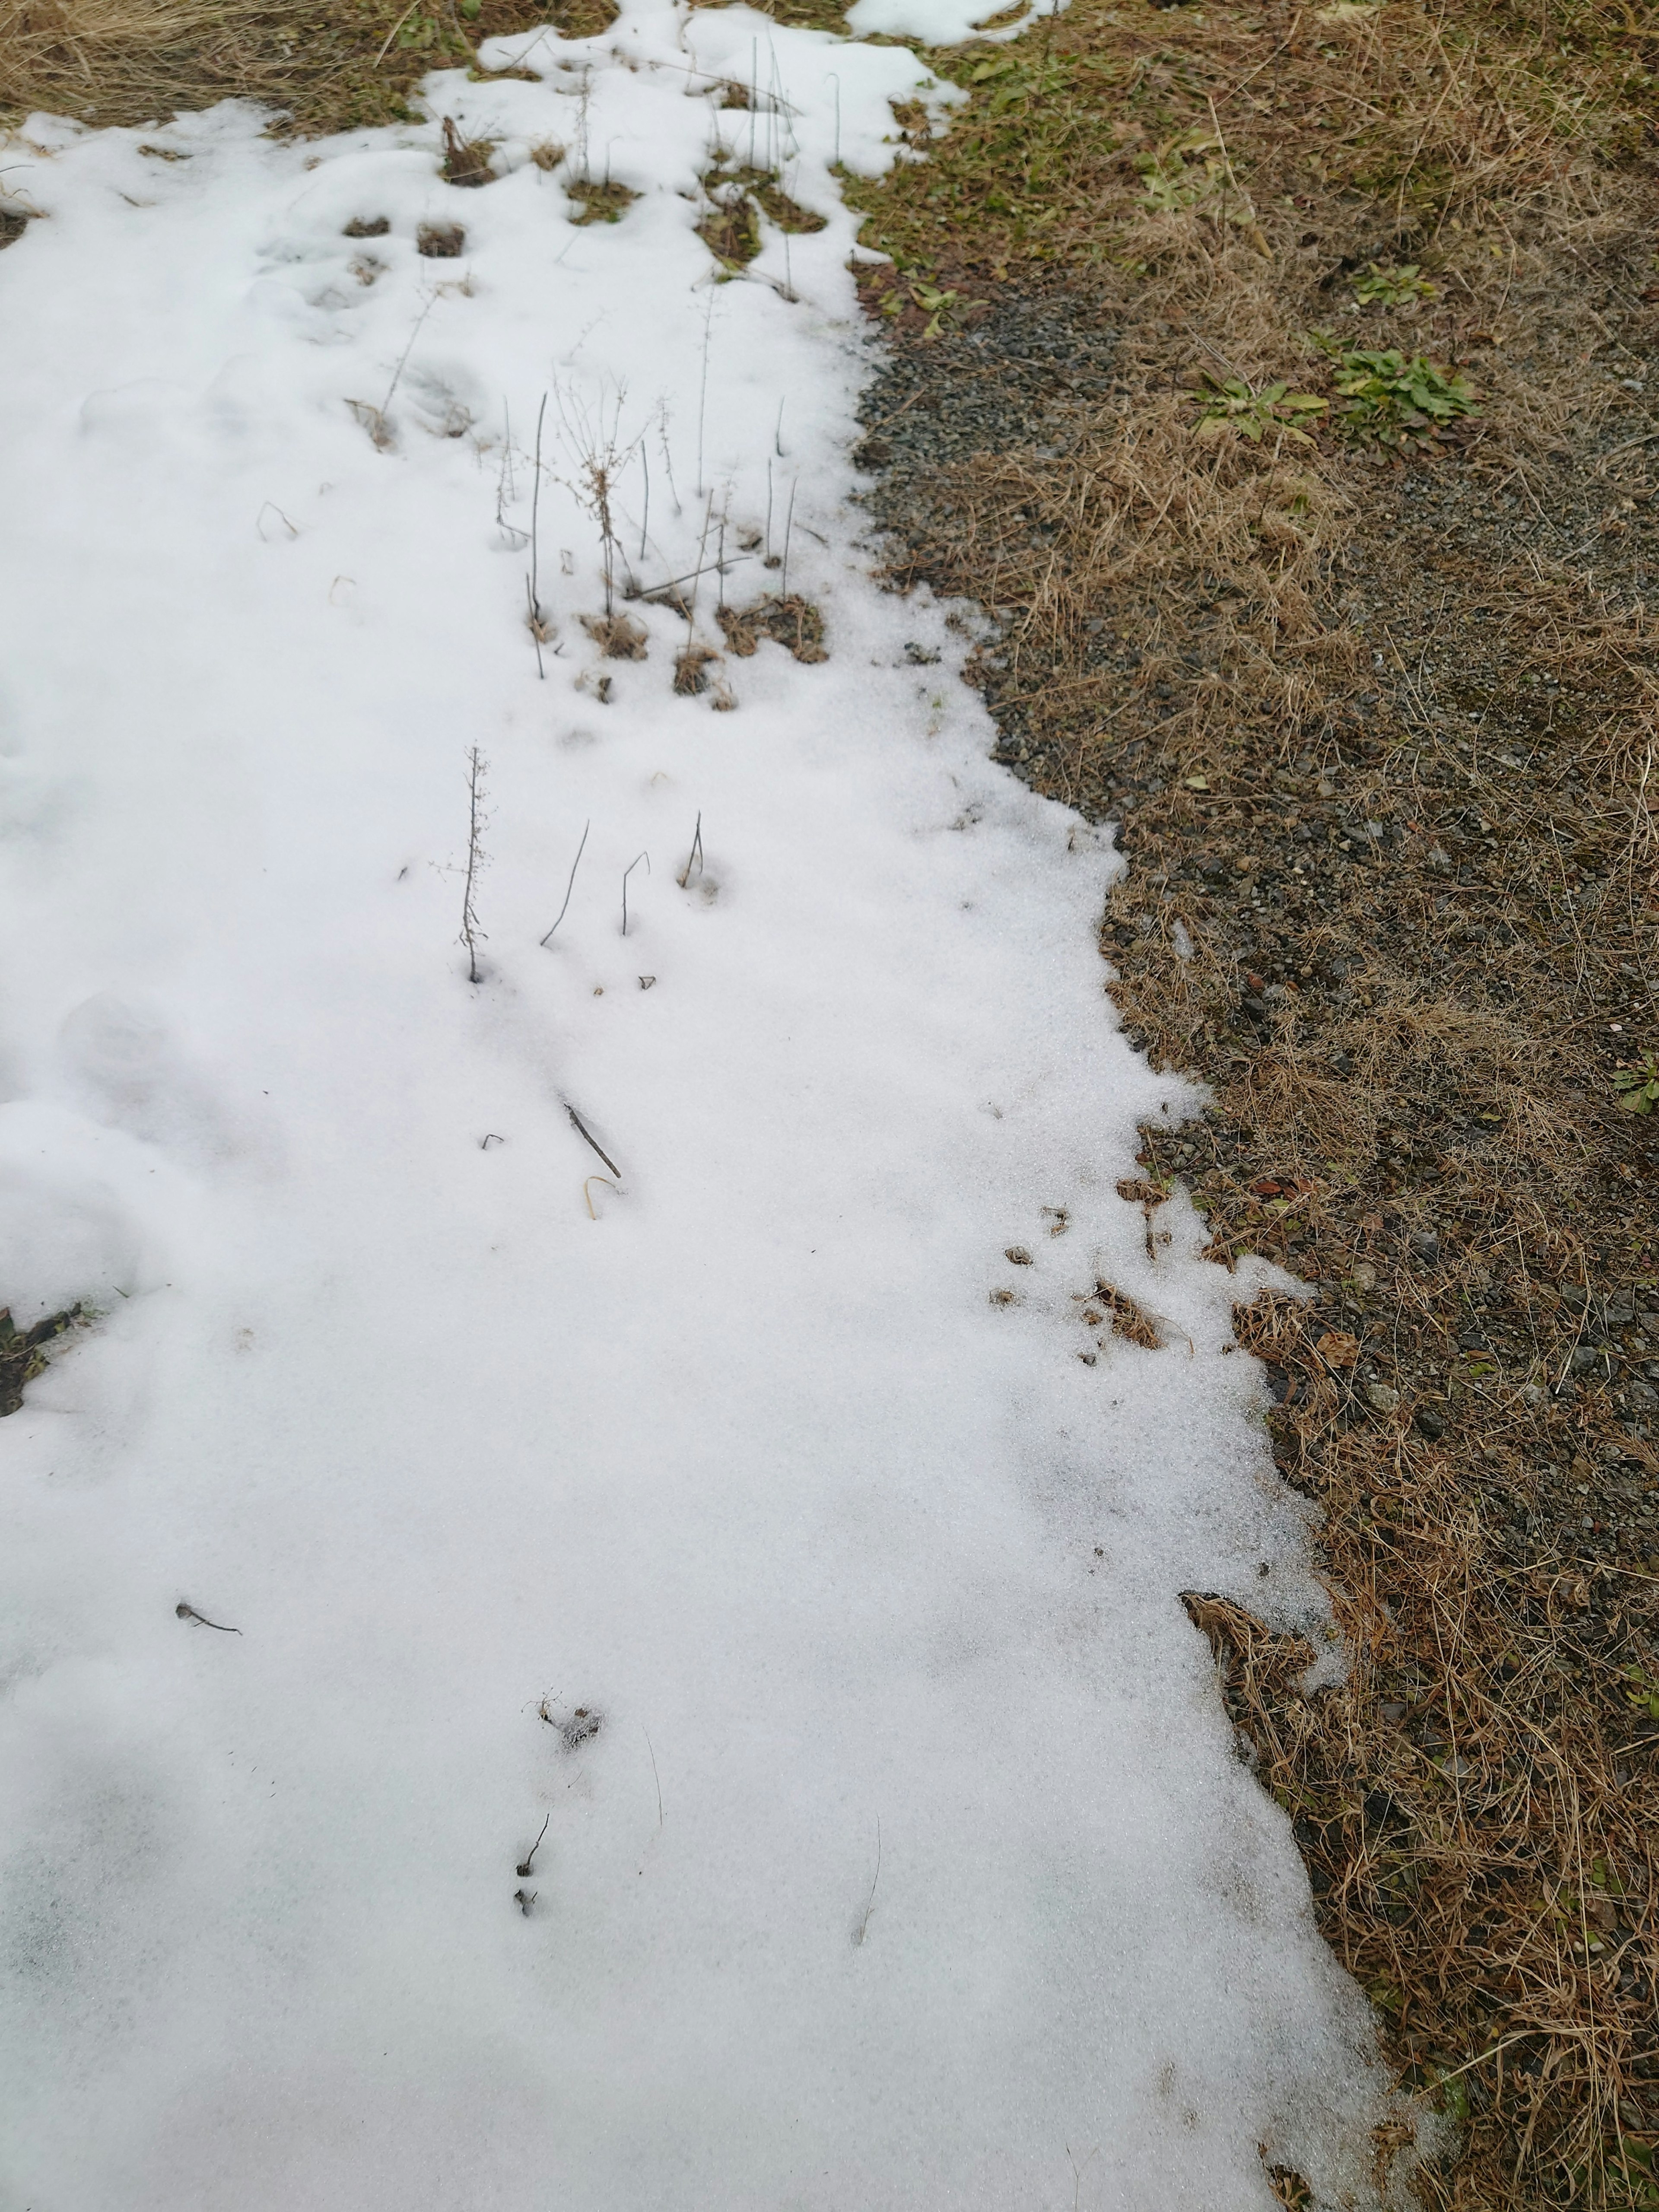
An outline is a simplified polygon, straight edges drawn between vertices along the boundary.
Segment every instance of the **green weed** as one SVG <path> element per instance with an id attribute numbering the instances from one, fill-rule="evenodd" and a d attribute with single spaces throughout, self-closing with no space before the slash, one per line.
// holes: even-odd
<path id="1" fill-rule="evenodd" d="M 1439 287 L 1422 276 L 1418 264 L 1391 264 L 1387 267 L 1372 261 L 1353 283 L 1354 296 L 1360 305 L 1395 307 L 1437 296 Z"/>
<path id="2" fill-rule="evenodd" d="M 1476 412 L 1475 395 L 1463 378 L 1418 355 L 1408 358 L 1396 349 L 1346 349 L 1337 353 L 1333 380 L 1340 401 L 1330 420 L 1338 434 L 1352 441 L 1395 450 L 1432 449 L 1440 433 L 1457 419 Z M 1324 350 L 1336 351 L 1327 341 Z"/>
<path id="3" fill-rule="evenodd" d="M 1306 431 L 1298 426 L 1296 418 L 1325 411 L 1330 404 L 1326 399 L 1302 392 L 1291 392 L 1282 380 L 1255 390 L 1242 380 L 1231 379 L 1218 382 L 1206 378 L 1211 388 L 1194 396 L 1200 414 L 1196 426 L 1200 435 L 1214 436 L 1231 430 L 1253 442 L 1259 442 L 1268 431 L 1304 445 L 1314 442 Z"/>
<path id="4" fill-rule="evenodd" d="M 1643 1054 L 1634 1067 L 1616 1068 L 1611 1079 L 1614 1089 L 1620 1094 L 1618 1103 L 1623 1110 L 1647 1115 L 1659 1100 L 1659 1061 L 1652 1050 Z"/>

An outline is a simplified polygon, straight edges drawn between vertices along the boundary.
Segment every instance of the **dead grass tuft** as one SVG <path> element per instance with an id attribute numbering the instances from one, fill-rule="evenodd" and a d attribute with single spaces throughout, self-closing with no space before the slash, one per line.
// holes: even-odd
<path id="1" fill-rule="evenodd" d="M 451 118 L 445 117 L 442 123 L 444 149 L 442 173 L 447 183 L 471 189 L 483 186 L 494 179 L 491 160 L 496 147 L 494 141 L 484 139 L 469 141 L 461 136 Z"/>
<path id="2" fill-rule="evenodd" d="M 579 211 L 570 218 L 578 227 L 599 222 L 613 223 L 620 221 L 629 207 L 641 196 L 637 191 L 620 182 L 580 178 L 570 179 L 567 188 L 572 200 L 577 204 Z"/>
<path id="3" fill-rule="evenodd" d="M 741 610 L 721 605 L 715 613 L 731 652 L 738 657 L 752 657 L 762 637 L 769 637 L 786 647 L 797 660 L 808 664 L 823 661 L 829 657 L 823 641 L 823 622 L 819 610 L 796 594 L 781 598 L 768 596 Z"/>
<path id="4" fill-rule="evenodd" d="M 629 616 L 617 614 L 609 616 L 585 616 L 580 618 L 582 627 L 598 646 L 605 658 L 641 661 L 647 657 L 649 636 L 643 624 Z"/>

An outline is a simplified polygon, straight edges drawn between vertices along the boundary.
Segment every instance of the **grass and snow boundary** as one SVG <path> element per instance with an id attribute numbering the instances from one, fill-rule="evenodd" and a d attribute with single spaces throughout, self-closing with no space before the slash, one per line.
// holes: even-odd
<path id="1" fill-rule="evenodd" d="M 8 1424 L 3 1739 L 8 1801 L 5 2187 L 35 2207 L 890 2204 L 1266 2205 L 1264 2154 L 1363 2202 L 1378 2094 L 1364 2005 L 1318 1942 L 1288 1828 L 1241 1765 L 1182 1589 L 1215 1590 L 1316 1630 L 1303 1510 L 1271 1473 L 1255 1366 L 1231 1352 L 1231 1280 L 1201 1264 L 1190 1216 L 1159 1244 L 1118 1195 L 1144 1119 L 1185 1103 L 1115 1032 L 1093 942 L 1110 845 L 999 769 L 942 611 L 874 588 L 846 504 L 864 352 L 834 164 L 871 173 L 892 158 L 890 103 L 931 94 L 908 51 L 642 4 L 602 40 L 497 43 L 520 77 L 430 80 L 431 125 L 283 147 L 234 106 L 145 134 L 30 125 L 29 231 L 2 262 L 10 533 L 1 586 L 20 650 L 0 694 L 13 982 L 3 1031 L 3 1291 L 21 1324 L 82 1297 L 103 1311 Z M 762 232 L 744 283 L 714 283 L 698 180 L 763 168 L 823 229 Z M 828 659 L 732 651 L 717 611 L 775 601 L 822 614 Z M 463 190 L 441 174 L 445 116 L 495 180 Z M 1107 1290 L 1159 1316 L 1160 1351 L 1111 1331 Z M 617 222 L 580 219 L 615 185 L 635 195 Z"/>

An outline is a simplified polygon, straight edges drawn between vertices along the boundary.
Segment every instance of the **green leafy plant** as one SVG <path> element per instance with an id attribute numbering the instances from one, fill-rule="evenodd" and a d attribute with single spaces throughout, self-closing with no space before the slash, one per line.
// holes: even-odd
<path id="1" fill-rule="evenodd" d="M 1291 392 L 1282 380 L 1255 390 L 1243 380 L 1231 379 L 1218 382 L 1206 377 L 1207 390 L 1194 395 L 1200 413 L 1196 427 L 1200 435 L 1215 436 L 1230 430 L 1255 443 L 1270 431 L 1304 444 L 1313 443 L 1307 432 L 1297 425 L 1297 418 L 1324 411 L 1330 403 L 1313 395 Z"/>
<path id="2" fill-rule="evenodd" d="M 1067 89 L 1070 73 L 1064 62 L 1037 52 L 1023 52 L 1006 48 L 1001 54 L 979 62 L 969 74 L 966 81 L 969 86 L 992 85 L 988 105 L 993 115 L 999 115 L 1033 98 L 1052 98 Z"/>
<path id="3" fill-rule="evenodd" d="M 914 284 L 909 288 L 911 299 L 928 319 L 921 336 L 926 340 L 937 339 L 945 324 L 959 320 L 964 309 L 962 295 L 953 289 L 942 289 L 924 282 Z"/>
<path id="4" fill-rule="evenodd" d="M 1158 154 L 1142 153 L 1133 156 L 1133 165 L 1145 179 L 1139 205 L 1150 214 L 1173 214 L 1205 204 L 1205 211 L 1240 226 L 1253 226 L 1257 220 L 1252 202 L 1235 177 L 1218 138 L 1196 130 L 1177 137 Z"/>
<path id="5" fill-rule="evenodd" d="M 1650 1678 L 1639 1664 L 1629 1664 L 1623 1669 L 1628 1686 L 1625 1692 L 1628 1703 L 1636 1711 L 1659 1722 L 1659 1682 Z"/>
<path id="6" fill-rule="evenodd" d="M 1574 2203 L 1601 2202 L 1620 2208 L 1620 2212 L 1659 2212 L 1659 2176 L 1656 2175 L 1654 2145 L 1621 2134 L 1601 2145 L 1601 2191 L 1597 2191 L 1591 2166 L 1579 2162 L 1565 2167 Z M 1609 2183 L 1620 2186 L 1619 2195 L 1602 2194 Z"/>
<path id="7" fill-rule="evenodd" d="M 1615 1090 L 1620 1094 L 1618 1103 L 1622 1109 L 1646 1115 L 1659 1101 L 1659 1060 L 1653 1051 L 1645 1052 L 1633 1067 L 1620 1067 L 1613 1072 L 1611 1080 Z"/>
<path id="8" fill-rule="evenodd" d="M 1360 305 L 1395 307 L 1437 296 L 1438 287 L 1422 276 L 1419 264 L 1381 264 L 1372 261 L 1353 283 L 1354 295 Z"/>
<path id="9" fill-rule="evenodd" d="M 1408 358 L 1396 349 L 1336 349 L 1327 344 L 1325 349 L 1336 353 L 1333 382 L 1339 398 L 1331 422 L 1340 434 L 1352 441 L 1399 450 L 1432 447 L 1440 432 L 1458 418 L 1476 412 L 1475 393 L 1460 375 L 1417 355 Z"/>
<path id="10" fill-rule="evenodd" d="M 463 58 L 471 52 L 468 42 L 452 13 L 449 20 L 435 10 L 429 11 L 416 4 L 400 19 L 382 52 L 394 45 L 402 52 L 435 56 L 447 54 Z M 458 0 L 459 15 L 471 21 L 478 17 L 481 0 Z"/>

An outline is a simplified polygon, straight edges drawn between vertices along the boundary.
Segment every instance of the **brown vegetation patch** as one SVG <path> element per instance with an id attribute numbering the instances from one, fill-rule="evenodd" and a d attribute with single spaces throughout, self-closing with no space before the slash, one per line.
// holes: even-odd
<path id="1" fill-rule="evenodd" d="M 442 173 L 447 183 L 467 188 L 481 187 L 493 180 L 491 158 L 495 151 L 495 142 L 487 139 L 468 140 L 459 132 L 452 118 L 446 117 L 442 124 L 444 150 Z"/>
<path id="2" fill-rule="evenodd" d="M 811 234 L 825 228 L 823 218 L 805 209 L 783 191 L 774 171 L 740 167 L 712 170 L 701 179 L 710 206 L 697 231 L 717 259 L 733 270 L 747 265 L 760 251 L 762 238 L 759 217 L 763 214 L 777 228 L 790 234 Z"/>
<path id="3" fill-rule="evenodd" d="M 464 227 L 457 224 L 440 223 L 420 225 L 416 237 L 416 250 L 421 256 L 428 258 L 459 258 L 464 253 L 466 234 Z"/>
<path id="4" fill-rule="evenodd" d="M 1092 1295 L 1109 1324 L 1112 1334 L 1146 1350 L 1162 1349 L 1164 1340 L 1158 1321 L 1127 1294 L 1101 1280 L 1097 1280 Z M 1085 1308 L 1085 1321 L 1092 1326 L 1103 1317 L 1101 1313 Z"/>
<path id="5" fill-rule="evenodd" d="M 556 0 L 544 10 L 544 20 L 563 36 L 574 40 L 602 36 L 617 21 L 621 11 L 616 0 Z"/>
<path id="6" fill-rule="evenodd" d="M 299 0 L 0 0 L 0 122 L 16 122 L 37 109 L 105 125 L 142 125 L 234 97 L 258 100 L 281 112 L 283 128 L 304 135 L 412 118 L 409 96 L 428 70 L 471 63 L 481 41 L 557 21 L 532 0 L 483 0 L 470 16 L 452 0 L 420 0 L 404 14 L 383 0 L 330 0 L 322 7 Z M 610 0 L 570 0 L 595 13 Z"/>
<path id="7" fill-rule="evenodd" d="M 739 657 L 752 657 L 762 637 L 769 637 L 786 647 L 799 662 L 816 663 L 827 659 L 823 619 L 817 608 L 794 593 L 783 597 L 767 597 L 742 610 L 722 605 L 715 612 L 730 650 Z"/>
<path id="8" fill-rule="evenodd" d="M 9 1309 L 0 1307 L 0 1418 L 21 1411 L 27 1383 L 45 1370 L 49 1360 L 49 1346 L 85 1316 L 78 1304 L 41 1319 L 26 1330 L 16 1328 Z"/>
<path id="9" fill-rule="evenodd" d="M 638 191 L 619 182 L 575 179 L 569 181 L 567 188 L 571 199 L 578 204 L 578 210 L 570 220 L 579 227 L 601 222 L 608 223 L 618 222 L 629 206 L 640 197 Z"/>
<path id="10" fill-rule="evenodd" d="M 1158 1062 L 1204 1076 L 1214 1105 L 1186 1129 L 1149 1128 L 1129 1200 L 1148 1215 L 1182 1182 L 1207 1218 L 1215 1260 L 1266 1253 L 1313 1286 L 1239 1310 L 1238 1341 L 1266 1361 L 1279 1466 L 1324 1511 L 1325 1568 L 1352 1663 L 1340 1690 L 1301 1691 L 1312 1655 L 1218 1600 L 1195 1601 L 1252 1759 L 1292 1817 L 1327 1939 L 1370 1991 L 1400 2076 L 1453 2123 L 1454 2149 L 1413 2185 L 1436 2208 L 1659 2207 L 1654 1834 L 1659 1793 L 1659 1118 L 1620 1109 L 1645 1085 L 1659 964 L 1659 647 L 1648 610 L 1658 565 L 1651 78 L 1625 15 L 1574 8 L 1540 28 L 1497 9 L 1172 13 L 1081 0 L 1020 46 L 935 58 L 973 96 L 927 164 L 852 190 L 894 263 L 863 280 L 901 343 L 866 407 L 870 510 L 891 535 L 891 571 L 985 610 L 974 673 L 999 723 L 999 755 L 1042 790 L 1120 825 L 1130 871 L 1111 894 L 1101 937 L 1127 1026 Z M 1390 399 L 1360 422 L 1343 411 L 1358 354 L 1424 362 L 1473 391 L 1475 414 L 1439 424 Z"/>
<path id="11" fill-rule="evenodd" d="M 606 658 L 642 661 L 647 655 L 648 635 L 643 624 L 629 616 L 614 614 L 607 616 L 585 616 L 580 618 L 582 626 Z"/>
<path id="12" fill-rule="evenodd" d="M 708 690 L 712 680 L 710 669 L 718 667 L 720 656 L 710 647 L 693 644 L 686 647 L 676 659 L 672 687 L 677 695 L 687 696 L 700 696 Z"/>

